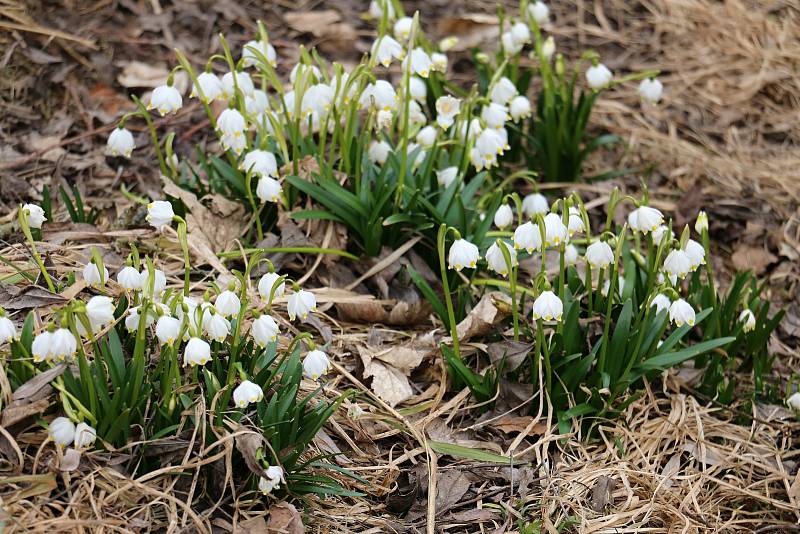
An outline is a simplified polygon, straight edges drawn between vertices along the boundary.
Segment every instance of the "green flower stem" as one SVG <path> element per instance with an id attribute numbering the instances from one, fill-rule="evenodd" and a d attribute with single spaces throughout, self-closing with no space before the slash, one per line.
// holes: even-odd
<path id="1" fill-rule="evenodd" d="M 248 170 L 245 175 L 245 188 L 249 203 L 254 214 L 257 235 L 259 242 L 263 240 L 263 232 L 260 217 L 261 206 L 255 200 L 252 189 L 252 173 Z"/>
<path id="2" fill-rule="evenodd" d="M 198 82 L 197 75 L 185 55 L 180 50 L 176 48 L 175 53 L 181 66 L 188 74 L 194 86 L 197 90 L 197 97 L 203 106 L 207 116 L 208 116 L 212 129 L 216 130 L 216 120 L 209 104 L 208 99 L 203 92 L 202 88 Z"/>
<path id="3" fill-rule="evenodd" d="M 704 248 L 706 261 L 705 265 L 709 286 L 711 289 L 712 307 L 716 308 L 717 302 L 717 295 L 716 291 L 715 280 L 710 252 L 710 241 L 708 229 L 703 229 L 701 237 L 702 244 Z M 715 319 L 713 327 L 717 336 L 721 336 L 721 332 L 718 314 L 715 314 Z"/>
<path id="4" fill-rule="evenodd" d="M 47 271 L 35 245 L 35 244 L 28 221 L 28 215 L 24 208 L 20 208 L 18 211 L 18 219 L 23 232 L 30 245 L 33 256 L 45 280 L 50 291 L 56 294 L 56 288 L 52 280 Z"/>
<path id="5" fill-rule="evenodd" d="M 178 223 L 178 229 L 177 231 L 184 258 L 184 265 L 185 269 L 184 278 L 184 287 L 183 292 L 185 297 L 189 295 L 190 281 L 190 258 L 188 244 L 187 225 L 185 220 L 178 216 L 174 216 L 174 218 Z"/>
<path id="6" fill-rule="evenodd" d="M 168 168 L 163 154 L 155 127 L 150 113 L 142 102 L 137 96 L 133 95 L 132 98 L 138 108 L 140 116 L 145 120 L 150 133 L 151 140 L 155 149 L 162 175 L 167 176 L 168 174 Z"/>
<path id="7" fill-rule="evenodd" d="M 608 349 L 610 342 L 609 338 L 610 330 L 613 299 L 616 289 L 617 277 L 617 266 L 621 255 L 627 229 L 627 225 L 624 225 L 616 245 L 615 250 L 614 262 L 609 271 L 609 288 L 606 300 L 606 310 L 604 322 L 603 337 L 602 345 L 598 365 L 598 369 L 600 373 L 604 372 Z"/>
<path id="8" fill-rule="evenodd" d="M 472 285 L 483 286 L 489 286 L 498 287 L 511 290 L 511 286 L 510 282 L 496 279 L 485 279 L 479 278 L 471 281 Z M 535 298 L 537 294 L 533 289 L 525 286 L 522 286 L 517 283 L 515 287 L 515 291 Z"/>
<path id="9" fill-rule="evenodd" d="M 591 273 L 591 267 L 587 261 L 586 268 L 584 285 L 587 292 L 587 307 L 589 316 L 591 316 L 593 311 L 593 293 Z"/>
<path id="10" fill-rule="evenodd" d="M 444 295 L 445 297 L 449 323 L 453 345 L 453 350 L 455 355 L 459 360 L 461 359 L 457 328 L 447 274 L 447 269 L 445 259 L 445 241 L 446 235 L 449 229 L 446 224 L 442 224 L 438 232 L 437 239 L 437 249 L 439 256 L 439 261 Z"/>
<path id="11" fill-rule="evenodd" d="M 547 392 L 551 392 L 552 382 L 552 369 L 550 359 L 550 353 L 546 343 L 544 341 L 543 321 L 539 319 L 536 324 L 537 328 L 537 343 L 544 357 L 545 375 L 544 379 Z"/>
<path id="12" fill-rule="evenodd" d="M 497 241 L 504 258 L 507 267 L 509 271 L 509 277 L 512 305 L 512 319 L 514 335 L 514 340 L 519 341 L 519 327 L 516 285 L 517 277 L 517 270 L 512 263 L 511 256 L 506 244 L 499 239 Z"/>
<path id="13" fill-rule="evenodd" d="M 329 254 L 336 255 L 356 261 L 360 258 L 343 250 L 326 248 L 310 247 L 268 247 L 266 248 L 252 248 L 244 249 L 244 254 L 259 253 L 297 253 L 320 254 Z M 239 257 L 243 251 L 232 251 L 228 252 L 218 253 L 217 256 L 225 259 Z"/>

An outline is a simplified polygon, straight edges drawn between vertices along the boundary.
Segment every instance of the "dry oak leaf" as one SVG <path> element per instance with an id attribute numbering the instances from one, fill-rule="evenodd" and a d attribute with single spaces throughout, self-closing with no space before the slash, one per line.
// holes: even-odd
<path id="1" fill-rule="evenodd" d="M 407 377 L 421 363 L 426 353 L 410 347 L 389 347 L 377 350 L 361 346 L 358 351 L 364 365 L 364 377 L 372 377 L 372 390 L 383 400 L 393 407 L 413 396 L 413 390 Z"/>
<path id="2" fill-rule="evenodd" d="M 327 42 L 320 45 L 324 49 L 340 49 L 351 48 L 355 42 L 357 35 L 355 29 L 350 24 L 341 21 L 341 14 L 334 10 L 321 10 L 319 11 L 308 11 L 288 12 L 284 17 L 288 25 L 296 31 L 303 33 L 310 33 L 316 37 Z"/>
<path id="3" fill-rule="evenodd" d="M 465 341 L 473 337 L 483 335 L 490 332 L 496 324 L 503 320 L 509 314 L 511 301 L 510 297 L 500 292 L 491 292 L 484 295 L 479 302 L 469 313 L 466 318 L 457 325 L 457 333 L 461 342 Z"/>
<path id="4" fill-rule="evenodd" d="M 270 507 L 269 514 L 269 520 L 267 526 L 267 532 L 270 534 L 304 534 L 305 531 L 301 517 L 295 506 L 284 501 Z"/>
<path id="5" fill-rule="evenodd" d="M 755 247 L 747 245 L 743 245 L 738 247 L 731 257 L 732 263 L 737 270 L 752 270 L 754 274 L 759 275 L 763 273 L 769 265 L 777 261 L 777 257 L 762 247 Z"/>

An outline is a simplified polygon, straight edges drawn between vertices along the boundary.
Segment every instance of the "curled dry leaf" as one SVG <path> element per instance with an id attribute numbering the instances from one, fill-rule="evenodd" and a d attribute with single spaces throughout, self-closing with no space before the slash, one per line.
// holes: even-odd
<path id="1" fill-rule="evenodd" d="M 413 390 L 409 382 L 408 377 L 414 369 L 420 365 L 426 353 L 409 347 L 396 347 L 386 348 L 376 351 L 367 347 L 359 347 L 359 353 L 364 365 L 364 377 L 372 377 L 372 390 L 383 400 L 393 407 L 413 396 Z"/>
<path id="2" fill-rule="evenodd" d="M 469 313 L 466 318 L 457 325 L 457 332 L 460 341 L 465 341 L 473 337 L 483 335 L 489 333 L 494 327 L 498 323 L 510 314 L 510 305 L 511 301 L 510 297 L 500 292 L 492 292 L 484 295 L 478 303 Z M 448 342 L 447 338 L 443 341 Z"/>
<path id="3" fill-rule="evenodd" d="M 503 369 L 508 372 L 516 370 L 525 360 L 535 344 L 509 340 L 488 344 L 487 352 L 493 365 L 498 366 L 503 362 Z"/>
<path id="4" fill-rule="evenodd" d="M 612 502 L 612 494 L 616 485 L 616 480 L 610 477 L 602 475 L 598 478 L 592 490 L 591 505 L 593 510 L 598 513 L 602 513 L 606 505 Z"/>
<path id="5" fill-rule="evenodd" d="M 449 470 L 440 476 L 437 483 L 437 488 L 436 505 L 437 511 L 444 511 L 449 509 L 458 504 L 470 488 L 471 484 L 471 480 L 465 472 L 457 470 Z"/>
<path id="6" fill-rule="evenodd" d="M 235 436 L 235 445 L 242 455 L 246 464 L 252 472 L 258 476 L 267 477 L 266 471 L 257 459 L 257 454 L 263 443 L 263 437 L 258 433 L 249 431 Z"/>
<path id="7" fill-rule="evenodd" d="M 154 88 L 166 84 L 169 74 L 169 70 L 164 66 L 158 66 L 143 62 L 137 61 L 130 61 L 124 63 L 122 71 L 117 78 L 118 83 L 122 86 L 128 88 Z M 173 84 L 182 94 L 188 89 L 189 81 L 188 75 L 182 71 L 178 71 L 173 77 Z"/>
<path id="8" fill-rule="evenodd" d="M 269 512 L 269 520 L 267 526 L 267 531 L 271 534 L 304 534 L 305 531 L 301 517 L 294 505 L 284 501 L 271 506 Z"/>
<path id="9" fill-rule="evenodd" d="M 50 401 L 47 397 L 31 403 L 22 404 L 15 406 L 10 406 L 3 409 L 0 419 L 0 424 L 4 427 L 8 427 L 29 417 L 44 412 L 50 405 Z"/>
<path id="10" fill-rule="evenodd" d="M 63 472 L 69 472 L 73 471 L 77 469 L 80 463 L 81 455 L 80 451 L 70 447 L 70 448 L 65 449 L 63 456 L 60 461 L 58 469 Z"/>

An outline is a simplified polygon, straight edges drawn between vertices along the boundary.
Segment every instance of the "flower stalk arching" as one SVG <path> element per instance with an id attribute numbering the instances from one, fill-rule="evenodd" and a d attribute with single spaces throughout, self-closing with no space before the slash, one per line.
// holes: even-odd
<path id="1" fill-rule="evenodd" d="M 189 297 L 191 259 L 189 254 L 188 237 L 187 232 L 188 230 L 186 221 L 181 217 L 176 215 L 172 218 L 178 223 L 177 232 L 183 254 L 184 264 L 184 280 L 183 295 Z"/>
<path id="2" fill-rule="evenodd" d="M 448 317 L 449 324 L 453 345 L 453 350 L 456 358 L 461 359 L 457 328 L 451 294 L 449 286 L 445 256 L 445 241 L 448 231 L 452 231 L 458 240 L 460 236 L 459 232 L 443 223 L 440 227 L 437 236 L 437 249 L 439 257 L 440 270 Z"/>
<path id="3" fill-rule="evenodd" d="M 506 243 L 499 239 L 496 242 L 503 255 L 509 274 L 509 279 L 512 303 L 512 320 L 514 336 L 514 341 L 519 341 L 519 327 L 518 310 L 516 284 L 517 280 L 518 269 L 511 257 L 511 254 Z"/>
<path id="4" fill-rule="evenodd" d="M 54 293 L 56 293 L 56 288 L 50 276 L 36 247 L 28 221 L 28 213 L 24 207 L 20 207 L 18 211 L 18 221 L 23 232 L 30 245 L 32 254 L 45 280 L 49 290 Z"/>
<path id="5" fill-rule="evenodd" d="M 606 299 L 606 311 L 604 320 L 603 337 L 601 352 L 598 363 L 598 369 L 601 373 L 605 371 L 605 365 L 608 349 L 610 342 L 609 336 L 610 332 L 611 318 L 613 299 L 616 290 L 617 276 L 617 271 L 623 247 L 625 235 L 627 231 L 627 224 L 624 224 L 617 241 L 614 253 L 614 261 L 609 270 L 609 286 L 608 295 Z"/>
<path id="6" fill-rule="evenodd" d="M 168 168 L 161 148 L 159 139 L 150 113 L 140 99 L 136 96 L 132 94 L 132 98 L 138 109 L 138 113 L 146 122 L 159 164 L 161 175 L 168 176 Z"/>

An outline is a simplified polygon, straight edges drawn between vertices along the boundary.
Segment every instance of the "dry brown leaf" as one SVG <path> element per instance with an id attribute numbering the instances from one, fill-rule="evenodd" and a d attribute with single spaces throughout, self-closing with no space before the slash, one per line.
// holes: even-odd
<path id="1" fill-rule="evenodd" d="M 449 470 L 438 477 L 437 487 L 436 506 L 438 511 L 446 510 L 456 505 L 464 496 L 470 488 L 471 482 L 469 478 L 464 472 L 455 470 Z"/>
<path id="2" fill-rule="evenodd" d="M 539 422 L 528 429 L 535 419 L 531 416 L 519 416 L 507 415 L 491 423 L 490 426 L 508 434 L 519 434 L 524 432 L 530 436 L 543 434 L 547 429 L 547 424 Z"/>
<path id="3" fill-rule="evenodd" d="M 70 447 L 65 450 L 60 462 L 58 466 L 58 469 L 63 472 L 69 472 L 73 471 L 77 469 L 80 463 L 81 455 L 80 451 Z"/>
<path id="4" fill-rule="evenodd" d="M 500 292 L 492 292 L 484 295 L 479 302 L 457 326 L 457 332 L 460 341 L 465 341 L 475 336 L 483 335 L 490 332 L 496 324 L 503 320 L 510 313 L 510 297 Z"/>
<path id="5" fill-rule="evenodd" d="M 33 415 L 39 414 L 45 411 L 50 405 L 50 401 L 47 397 L 31 403 L 22 404 L 15 406 L 10 406 L 3 409 L 0 421 L 0 426 L 8 427 Z"/>
<path id="6" fill-rule="evenodd" d="M 593 510 L 598 513 L 602 513 L 606 505 L 612 501 L 611 495 L 616 485 L 616 480 L 610 477 L 602 475 L 598 478 L 592 490 L 591 505 Z"/>
<path id="7" fill-rule="evenodd" d="M 449 519 L 454 522 L 463 523 L 478 523 L 496 520 L 499 516 L 499 512 L 497 511 L 485 508 L 476 508 L 474 509 L 456 512 L 450 514 Z"/>
<path id="8" fill-rule="evenodd" d="M 364 377 L 373 377 L 372 384 L 372 389 L 378 396 L 393 407 L 413 396 L 413 390 L 407 377 L 422 361 L 426 353 L 409 347 L 388 347 L 377 350 L 361 346 L 359 351 L 364 367 Z"/>
<path id="9" fill-rule="evenodd" d="M 324 50 L 339 50 L 351 48 L 354 44 L 357 36 L 356 32 L 352 25 L 341 21 L 341 15 L 335 10 L 321 10 L 319 11 L 306 11 L 290 12 L 284 15 L 287 24 L 296 31 L 304 33 L 310 33 L 324 42 L 319 45 Z"/>
<path id="10" fill-rule="evenodd" d="M 496 44 L 500 33 L 497 16 L 479 13 L 454 16 L 448 16 L 440 18 L 437 24 L 437 31 L 438 35 L 454 36 L 458 38 L 458 41 L 451 51 L 463 51 L 486 44 Z"/>
<path id="11" fill-rule="evenodd" d="M 169 75 L 169 70 L 164 66 L 159 66 L 144 62 L 136 61 L 130 61 L 128 62 L 121 62 L 122 72 L 118 75 L 117 80 L 120 85 L 127 88 L 154 88 L 165 84 Z M 188 87 L 189 76 L 184 72 L 180 71 L 174 74 L 173 79 L 173 85 L 183 94 Z"/>
<path id="12" fill-rule="evenodd" d="M 235 436 L 235 442 L 236 448 L 240 451 L 247 465 L 253 473 L 261 477 L 267 477 L 266 471 L 257 458 L 257 452 L 262 447 L 263 437 L 259 434 L 255 432 L 246 432 Z"/>
<path id="13" fill-rule="evenodd" d="M 504 366 L 503 371 L 510 372 L 516 370 L 526 359 L 534 344 L 508 340 L 489 344 L 487 348 L 487 352 L 493 365 L 498 366 L 502 361 Z"/>
<path id="14" fill-rule="evenodd" d="M 258 516 L 238 523 L 237 527 L 237 531 L 243 534 L 269 534 L 269 529 L 264 516 Z"/>
<path id="15" fill-rule="evenodd" d="M 757 275 L 763 274 L 767 267 L 771 264 L 777 261 L 777 257 L 773 254 L 762 247 L 755 247 L 747 245 L 740 245 L 735 251 L 731 257 L 733 265 L 737 270 L 751 270 Z"/>
<path id="16" fill-rule="evenodd" d="M 270 507 L 269 514 L 269 520 L 267 526 L 267 532 L 271 534 L 304 534 L 305 531 L 301 517 L 295 506 L 284 501 Z"/>
<path id="17" fill-rule="evenodd" d="M 62 374 L 66 368 L 65 363 L 61 363 L 35 376 L 23 384 L 14 391 L 12 398 L 15 402 L 27 400 L 33 397 L 43 388 L 48 385 L 50 381 Z"/>
<path id="18" fill-rule="evenodd" d="M 21 310 L 35 308 L 40 308 L 54 304 L 60 304 L 64 303 L 66 299 L 62 296 L 37 286 L 27 286 L 22 288 L 12 285 L 0 285 L 0 306 L 7 310 Z"/>

